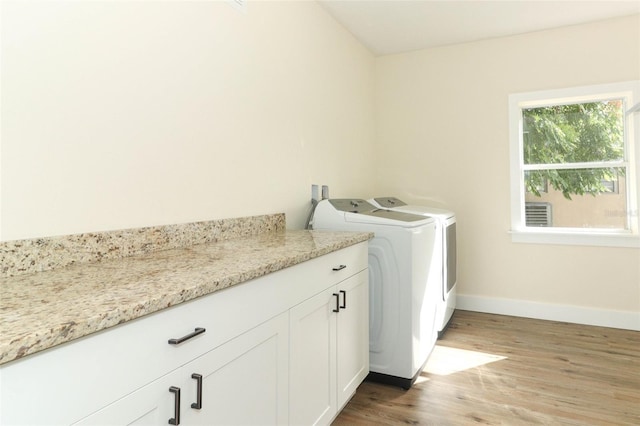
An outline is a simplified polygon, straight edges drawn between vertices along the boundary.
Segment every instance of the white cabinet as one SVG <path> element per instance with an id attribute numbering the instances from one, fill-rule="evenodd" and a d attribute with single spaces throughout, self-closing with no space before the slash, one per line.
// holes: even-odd
<path id="1" fill-rule="evenodd" d="M 341 283 L 338 287 L 340 291 L 344 291 L 346 295 L 345 308 L 340 310 L 337 316 L 337 384 L 338 388 L 337 395 L 337 405 L 338 411 L 342 409 L 368 374 L 369 370 L 369 298 L 368 271 L 363 271 L 355 276 Z"/>
<path id="2" fill-rule="evenodd" d="M 329 423 L 368 372 L 368 321 L 367 246 L 364 242 L 161 311 L 0 366 L 0 424 L 23 425 L 167 425 L 179 408 L 181 425 L 306 424 L 307 413 L 326 412 L 320 423 Z M 197 327 L 207 330 L 178 345 L 168 344 L 168 340 L 193 333 Z M 195 374 L 202 376 L 201 409 L 192 408 L 198 396 Z M 180 388 L 180 402 L 176 405 L 176 393 L 169 388 Z M 336 302 L 343 305 L 347 306 L 334 313 Z"/>
<path id="3" fill-rule="evenodd" d="M 182 424 L 187 425 L 247 425 L 251 424 L 272 425 L 287 423 L 288 337 L 288 315 L 284 313 L 264 323 L 153 382 L 75 424 L 92 426 L 117 424 L 138 425 Z"/>
<path id="4" fill-rule="evenodd" d="M 290 365 L 290 416 L 291 424 L 298 425 L 328 424 L 337 410 L 336 359 L 336 334 L 335 330 L 337 319 L 333 310 L 335 306 L 335 291 L 332 287 L 293 308 L 290 313 L 291 346 Z"/>
<path id="5" fill-rule="evenodd" d="M 288 424 L 288 314 L 284 313 L 237 338 L 186 366 L 184 370 L 190 378 L 193 373 L 202 374 L 202 408 L 198 410 L 188 408 L 183 416 L 185 425 L 271 425 Z M 196 380 L 188 380 L 187 395 L 191 395 L 186 406 L 196 402 Z"/>
<path id="6" fill-rule="evenodd" d="M 168 424 L 168 419 L 173 416 L 173 397 L 169 393 L 169 389 L 182 378 L 179 372 L 175 372 L 166 375 L 124 397 L 94 414 L 73 424 L 87 426 L 112 425 L 153 425 Z"/>
<path id="7" fill-rule="evenodd" d="M 291 332 L 290 341 L 290 420 L 292 425 L 305 425 L 328 424 L 354 393 L 357 387 L 369 372 L 368 321 L 368 289 L 367 272 L 363 271 L 325 290 L 291 309 L 290 314 Z"/>

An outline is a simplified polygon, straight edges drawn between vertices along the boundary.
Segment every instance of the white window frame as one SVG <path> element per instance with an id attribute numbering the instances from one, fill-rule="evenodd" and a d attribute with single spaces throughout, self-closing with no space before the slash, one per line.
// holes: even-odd
<path id="1" fill-rule="evenodd" d="M 638 200 L 640 195 L 640 112 L 626 112 L 640 102 L 640 80 L 626 82 L 543 91 L 512 94 L 509 98 L 510 177 L 511 181 L 511 238 L 513 242 L 528 243 L 586 245 L 624 247 L 640 247 Z M 623 99 L 625 114 L 624 127 L 627 174 L 627 220 L 630 228 L 626 230 L 615 230 L 588 228 L 527 227 L 525 220 L 524 166 L 522 133 L 523 123 L 522 109 L 562 104 L 583 103 L 611 99 Z"/>

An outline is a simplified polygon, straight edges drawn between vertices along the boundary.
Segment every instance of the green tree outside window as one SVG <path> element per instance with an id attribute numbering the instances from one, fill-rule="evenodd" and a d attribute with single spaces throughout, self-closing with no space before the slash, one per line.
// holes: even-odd
<path id="1" fill-rule="evenodd" d="M 562 192 L 565 198 L 571 200 L 571 195 L 597 194 L 609 191 L 602 181 L 612 180 L 624 175 L 625 167 L 615 167 L 615 163 L 624 161 L 624 122 L 623 103 L 619 100 L 594 102 L 523 109 L 523 146 L 524 164 L 533 166 L 525 175 L 525 187 L 528 192 L 540 196 L 539 188 L 546 182 L 555 189 Z M 553 168 L 553 165 L 581 163 L 575 168 Z M 584 163 L 595 163 L 592 167 Z M 535 168 L 544 164 L 545 168 Z"/>

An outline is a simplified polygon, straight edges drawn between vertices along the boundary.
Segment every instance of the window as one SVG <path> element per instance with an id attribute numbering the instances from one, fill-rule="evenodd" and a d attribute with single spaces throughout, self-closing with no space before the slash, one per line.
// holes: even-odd
<path id="1" fill-rule="evenodd" d="M 638 135 L 634 135 L 633 126 L 640 128 L 640 112 L 635 112 L 634 102 L 640 101 L 640 81 L 510 95 L 509 100 L 511 159 L 511 194 L 512 240 L 522 242 L 640 246 L 638 235 L 638 161 L 634 154 L 639 150 Z"/>

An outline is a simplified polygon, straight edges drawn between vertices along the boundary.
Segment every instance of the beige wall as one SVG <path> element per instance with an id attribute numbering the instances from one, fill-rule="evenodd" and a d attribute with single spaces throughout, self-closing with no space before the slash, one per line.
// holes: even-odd
<path id="1" fill-rule="evenodd" d="M 223 1 L 182 2 L 178 1 L 1 2 L 2 36 L 2 110 L 0 186 L 1 197 L 0 236 L 4 240 L 282 212 L 286 213 L 289 228 L 304 226 L 313 183 L 330 185 L 332 195 L 365 194 L 370 190 L 372 171 L 374 57 L 314 2 L 250 2 L 245 15 Z"/>
<path id="2" fill-rule="evenodd" d="M 507 96 L 511 93 L 627 80 L 640 78 L 640 25 L 638 17 L 378 58 L 373 56 L 314 2 L 250 2 L 245 15 L 223 2 L 1 2 L 0 6 L 2 35 L 0 171 L 0 237 L 4 240 L 282 212 L 286 212 L 289 228 L 301 228 L 307 214 L 311 183 L 330 185 L 332 197 L 394 195 L 414 203 L 431 202 L 456 210 L 459 222 L 459 292 L 464 295 L 627 311 L 640 311 L 640 253 L 637 249 L 513 244 L 509 236 L 509 157 Z"/>
<path id="3" fill-rule="evenodd" d="M 555 30 L 381 57 L 376 62 L 376 116 L 377 134 L 376 151 L 379 176 L 377 190 L 382 195 L 395 195 L 412 203 L 433 202 L 454 210 L 458 217 L 459 259 L 459 293 L 470 298 L 519 301 L 629 312 L 640 312 L 640 250 L 628 248 L 589 247 L 512 243 L 509 235 L 510 221 L 508 110 L 508 95 L 514 93 L 640 79 L 640 18 L 636 16 Z"/>

